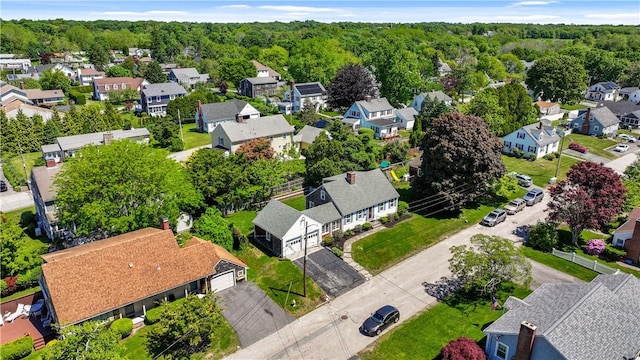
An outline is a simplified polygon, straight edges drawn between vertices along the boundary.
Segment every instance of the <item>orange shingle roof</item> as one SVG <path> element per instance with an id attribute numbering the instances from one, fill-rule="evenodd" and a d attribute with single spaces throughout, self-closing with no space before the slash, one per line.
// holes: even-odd
<path id="1" fill-rule="evenodd" d="M 538 106 L 540 108 L 549 108 L 556 105 L 556 103 L 552 102 L 540 101 L 536 101 L 534 104 Z"/>
<path id="2" fill-rule="evenodd" d="M 180 249 L 172 232 L 151 228 L 145 228 L 140 230 L 53 253 L 43 255 L 42 271 L 58 320 L 62 326 L 76 323 L 179 286 L 216 273 L 214 267 L 222 259 L 244 266 L 243 262 L 219 246 L 194 237 L 184 249 Z"/>

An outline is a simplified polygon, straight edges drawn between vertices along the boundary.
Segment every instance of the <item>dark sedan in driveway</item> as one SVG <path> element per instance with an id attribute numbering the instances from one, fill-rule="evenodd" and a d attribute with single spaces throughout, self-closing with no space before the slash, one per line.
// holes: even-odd
<path id="1" fill-rule="evenodd" d="M 360 328 L 360 331 L 364 334 L 370 336 L 374 336 L 378 335 L 385 329 L 390 325 L 399 321 L 399 311 L 394 307 L 390 305 L 385 305 L 374 313 L 367 319 L 364 322 Z"/>

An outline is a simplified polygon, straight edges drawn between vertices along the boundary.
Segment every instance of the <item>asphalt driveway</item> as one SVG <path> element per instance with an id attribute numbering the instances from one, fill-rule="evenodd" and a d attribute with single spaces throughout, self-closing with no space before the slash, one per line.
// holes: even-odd
<path id="1" fill-rule="evenodd" d="M 216 293 L 220 299 L 220 303 L 223 308 L 222 314 L 238 334 L 241 346 L 246 347 L 286 326 L 296 319 L 289 315 L 280 307 L 276 304 L 259 288 L 254 283 L 247 281 L 237 283 L 234 287 Z"/>
<path id="2" fill-rule="evenodd" d="M 364 283 L 364 279 L 350 266 L 340 258 L 335 255 L 329 250 L 323 248 L 312 253 L 307 256 L 307 275 L 313 279 L 328 295 L 334 298 L 339 296 Z M 302 269 L 303 267 L 303 258 L 294 260 L 294 264 Z"/>

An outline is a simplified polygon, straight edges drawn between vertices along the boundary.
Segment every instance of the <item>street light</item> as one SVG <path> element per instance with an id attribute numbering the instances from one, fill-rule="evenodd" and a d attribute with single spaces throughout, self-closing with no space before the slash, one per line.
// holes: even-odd
<path id="1" fill-rule="evenodd" d="M 306 283 L 306 272 L 307 252 L 308 232 L 308 228 L 311 226 L 315 226 L 315 224 L 310 225 L 308 224 L 308 220 L 303 216 L 300 221 L 300 225 L 303 225 L 305 230 L 304 235 L 304 247 L 303 268 L 303 295 L 305 298 L 307 293 L 306 288 L 307 290 Z"/>

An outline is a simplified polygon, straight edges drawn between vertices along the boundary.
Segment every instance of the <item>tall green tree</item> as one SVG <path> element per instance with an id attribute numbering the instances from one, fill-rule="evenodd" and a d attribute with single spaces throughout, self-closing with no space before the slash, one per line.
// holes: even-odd
<path id="1" fill-rule="evenodd" d="M 109 63 L 109 48 L 105 42 L 101 39 L 96 39 L 89 49 L 88 54 L 89 61 L 94 65 L 97 70 L 103 71 Z"/>
<path id="2" fill-rule="evenodd" d="M 623 78 L 624 71 L 630 62 L 626 59 L 620 58 L 614 53 L 599 49 L 590 49 L 585 58 L 584 66 L 591 79 L 591 84 L 603 81 L 610 81 L 617 82 Z"/>
<path id="3" fill-rule="evenodd" d="M 464 289 L 468 291 L 483 290 L 488 288 L 495 289 L 502 283 L 506 282 L 529 283 L 531 275 L 531 265 L 525 256 L 514 244 L 511 240 L 497 236 L 478 234 L 471 237 L 471 246 L 464 245 L 450 247 L 452 256 L 449 260 L 449 268 L 453 275 L 462 281 Z M 489 290 L 489 294 L 493 295 L 494 291 Z"/>
<path id="4" fill-rule="evenodd" d="M 124 360 L 127 358 L 122 355 L 125 351 L 124 347 L 120 342 L 120 334 L 112 330 L 108 329 L 98 321 L 89 321 L 79 325 L 73 325 L 62 328 L 58 330 L 62 338 L 49 346 L 48 345 L 42 353 L 43 360 L 104 360 L 108 359 L 119 360 Z"/>
<path id="5" fill-rule="evenodd" d="M 194 221 L 193 228 L 195 235 L 203 239 L 208 240 L 223 247 L 229 251 L 233 251 L 234 241 L 232 231 L 232 226 L 227 219 L 224 218 L 220 210 L 214 207 L 208 207 L 204 214 Z"/>
<path id="6" fill-rule="evenodd" d="M 499 138 L 490 132 L 484 120 L 478 117 L 454 112 L 437 117 L 426 130 L 426 134 L 421 145 L 423 152 L 421 169 L 423 175 L 416 178 L 414 189 L 423 196 L 436 200 L 425 202 L 425 208 L 431 208 L 435 203 L 438 209 L 450 209 L 457 210 L 485 194 L 487 188 L 505 173 L 505 167 L 501 157 L 502 144 Z"/>
<path id="7" fill-rule="evenodd" d="M 68 93 L 71 84 L 70 79 L 61 71 L 52 69 L 48 69 L 41 74 L 40 75 L 40 80 L 39 80 L 43 90 L 50 90 L 61 89 L 64 93 Z"/>
<path id="8" fill-rule="evenodd" d="M 167 76 L 163 73 L 160 64 L 156 61 L 152 61 L 154 62 L 149 63 L 144 73 L 144 79 L 151 83 L 163 83 L 167 81 Z"/>
<path id="9" fill-rule="evenodd" d="M 120 65 L 113 65 L 115 66 L 111 66 L 106 69 L 105 73 L 107 77 L 132 77 L 134 73 L 130 70 Z"/>
<path id="10" fill-rule="evenodd" d="M 336 39 L 309 38 L 298 42 L 293 49 L 289 58 L 288 71 L 295 81 L 300 83 L 318 81 L 324 84 L 328 84 L 335 76 L 340 67 L 348 64 L 357 62 L 357 58 L 351 53 L 345 50 Z"/>
<path id="11" fill-rule="evenodd" d="M 159 219 L 165 217 L 174 225 L 182 212 L 190 212 L 201 205 L 201 197 L 187 180 L 186 175 L 180 165 L 167 157 L 164 151 L 154 149 L 145 144 L 123 140 L 100 146 L 88 146 L 80 150 L 78 156 L 70 159 L 65 163 L 65 167 L 58 173 L 55 183 L 58 188 L 57 211 L 58 220 L 62 225 L 75 226 L 77 235 L 91 235 L 96 232 L 107 233 L 111 236 L 128 232 L 157 224 Z"/>
<path id="12" fill-rule="evenodd" d="M 412 52 L 408 50 L 404 44 L 398 41 L 386 40 L 381 40 L 372 53 L 368 55 L 367 64 L 373 68 L 373 73 L 376 79 L 380 84 L 380 94 L 388 99 L 392 104 L 397 105 L 403 103 L 407 103 L 413 96 L 418 89 L 422 88 L 423 81 L 420 76 L 420 66 L 417 56 Z"/>
<path id="13" fill-rule="evenodd" d="M 45 123 L 44 128 L 44 137 L 42 140 L 42 144 L 55 144 L 57 137 L 62 136 L 62 130 L 63 124 L 58 112 L 54 109 L 54 113 L 50 119 Z"/>
<path id="14" fill-rule="evenodd" d="M 243 58 L 236 58 L 226 57 L 221 59 L 220 60 L 220 76 L 224 79 L 233 83 L 237 86 L 239 86 L 240 81 L 245 78 L 249 78 L 257 76 L 257 71 L 254 65 L 249 61 Z"/>
<path id="15" fill-rule="evenodd" d="M 517 83 L 512 83 L 496 88 L 486 88 L 477 93 L 468 106 L 468 112 L 473 115 L 483 118 L 487 123 L 491 131 L 498 136 L 504 136 L 514 131 L 523 126 L 536 122 L 538 113 L 524 87 Z"/>
<path id="16" fill-rule="evenodd" d="M 587 88 L 588 75 L 580 61 L 572 57 L 564 55 L 551 55 L 540 59 L 527 71 L 527 78 L 525 81 L 528 87 L 533 90 L 535 94 L 541 94 L 543 99 L 554 101 L 570 102 L 579 101 L 583 96 L 583 92 Z"/>

